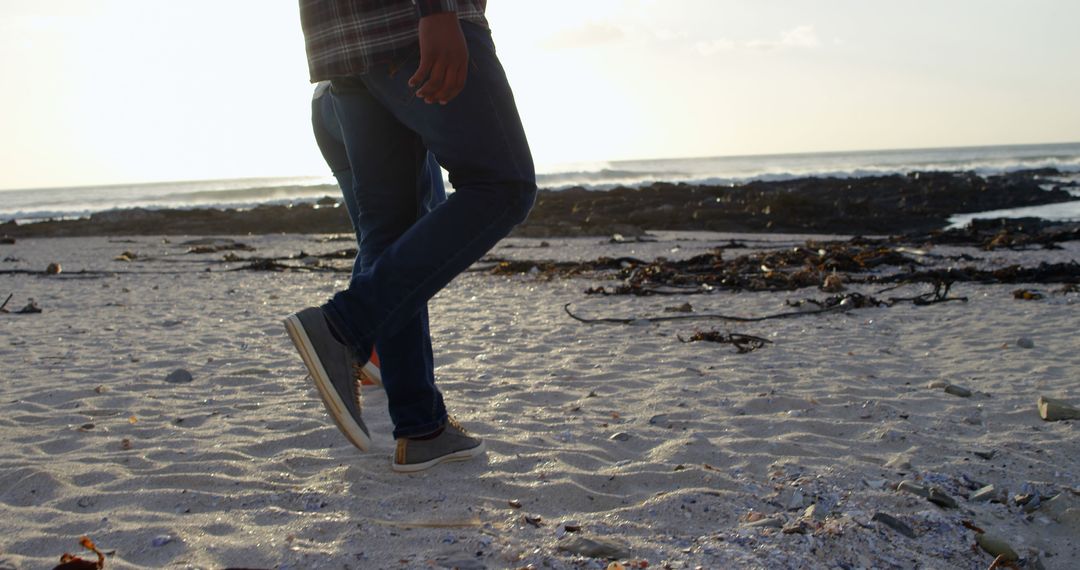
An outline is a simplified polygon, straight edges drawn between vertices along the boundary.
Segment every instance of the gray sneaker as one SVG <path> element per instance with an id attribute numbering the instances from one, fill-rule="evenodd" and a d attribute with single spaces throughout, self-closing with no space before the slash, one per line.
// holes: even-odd
<path id="1" fill-rule="evenodd" d="M 443 462 L 464 461 L 482 454 L 486 448 L 483 440 L 468 434 L 463 427 L 450 417 L 442 433 L 431 440 L 413 440 L 405 438 L 398 438 L 392 468 L 394 472 L 408 473 L 422 471 Z"/>
<path id="2" fill-rule="evenodd" d="M 356 385 L 354 366 L 359 364 L 350 349 L 336 340 L 332 334 L 322 310 L 317 307 L 310 307 L 286 318 L 284 324 L 290 338 L 300 354 L 327 410 L 341 431 L 351 443 L 365 452 L 371 444 L 370 434 L 361 417 L 360 394 Z"/>

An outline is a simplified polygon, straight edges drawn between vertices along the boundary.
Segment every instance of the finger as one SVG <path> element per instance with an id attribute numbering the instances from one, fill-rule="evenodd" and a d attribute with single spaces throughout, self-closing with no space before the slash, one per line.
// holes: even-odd
<path id="1" fill-rule="evenodd" d="M 413 88 L 422 83 L 426 77 L 428 77 L 433 65 L 433 58 L 429 57 L 421 57 L 421 59 L 417 71 L 413 74 L 408 81 L 408 85 Z"/>
<path id="2" fill-rule="evenodd" d="M 434 102 L 434 95 L 440 91 L 443 87 L 447 70 L 446 65 L 444 61 L 440 61 L 434 65 L 427 80 L 417 92 L 418 97 L 422 97 L 428 104 Z"/>
<path id="3" fill-rule="evenodd" d="M 432 97 L 441 104 L 445 105 L 459 93 L 461 89 L 461 84 L 459 74 L 459 70 L 451 68 L 447 73 L 445 77 L 442 89 Z"/>

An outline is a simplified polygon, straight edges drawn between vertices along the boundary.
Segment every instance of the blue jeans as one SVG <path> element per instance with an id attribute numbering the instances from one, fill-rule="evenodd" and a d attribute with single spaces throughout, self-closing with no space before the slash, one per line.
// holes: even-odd
<path id="1" fill-rule="evenodd" d="M 355 76 L 333 80 L 332 95 L 353 176 L 363 257 L 373 261 L 351 279 L 348 289 L 337 293 L 322 308 L 335 331 L 363 357 L 375 346 L 379 351 L 395 438 L 427 434 L 445 424 L 447 413 L 433 378 L 416 375 L 387 379 L 391 364 L 381 357 L 387 349 L 411 354 L 418 359 L 431 360 L 431 344 L 426 335 L 426 302 L 525 219 L 535 199 L 536 187 L 533 162 L 511 91 L 487 29 L 462 21 L 470 56 L 468 81 L 463 91 L 446 106 L 425 104 L 406 83 L 418 66 L 417 56 Z M 429 150 L 449 173 L 456 193 L 428 214 L 418 218 L 415 186 Z"/>
<path id="2" fill-rule="evenodd" d="M 359 215 L 356 196 L 354 192 L 352 171 L 349 162 L 341 127 L 329 92 L 317 90 L 312 102 L 312 120 L 313 132 L 318 146 L 341 190 L 348 215 L 356 234 L 358 246 L 363 241 L 358 220 Z M 427 153 L 425 163 L 416 182 L 417 199 L 420 209 L 418 216 L 430 211 L 446 200 L 446 195 L 441 169 L 433 154 Z M 353 275 L 359 273 L 365 266 L 362 254 L 362 248 L 358 248 L 358 252 L 353 269 Z"/>
<path id="3" fill-rule="evenodd" d="M 359 221 L 360 212 L 353 182 L 353 175 L 342 132 L 332 98 L 327 91 L 317 89 L 312 102 L 312 124 L 316 141 L 342 192 L 346 208 L 357 238 L 358 252 L 353 265 L 352 275 L 355 276 L 371 266 L 381 250 L 376 251 L 372 243 L 379 241 L 369 233 L 366 240 Z M 411 378 L 422 378 L 425 391 L 430 392 L 435 383 L 428 318 L 426 308 L 406 326 L 408 336 L 403 336 L 400 342 L 376 343 L 380 357 L 383 382 L 391 386 L 408 386 Z M 415 182 L 416 220 L 446 200 L 441 170 L 433 155 L 425 151 L 425 161 Z"/>

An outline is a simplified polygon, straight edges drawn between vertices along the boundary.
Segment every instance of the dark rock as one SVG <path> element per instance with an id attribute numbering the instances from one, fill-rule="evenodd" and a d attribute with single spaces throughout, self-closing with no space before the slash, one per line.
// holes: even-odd
<path id="1" fill-rule="evenodd" d="M 956 500 L 937 487 L 934 487 L 929 490 L 929 494 L 927 500 L 943 508 L 955 508 L 959 505 Z"/>
<path id="2" fill-rule="evenodd" d="M 1013 562 L 1017 561 L 1019 557 L 1015 550 L 1002 538 L 986 533 L 981 533 L 976 535 L 976 542 L 982 549 L 992 556 L 1004 556 L 1004 561 Z"/>
<path id="3" fill-rule="evenodd" d="M 960 386 L 950 384 L 944 388 L 945 392 L 955 396 L 967 398 L 972 396 L 972 392 L 968 389 Z"/>
<path id="4" fill-rule="evenodd" d="M 1080 409 L 1076 408 L 1061 400 L 1040 396 L 1037 403 L 1040 416 L 1043 420 L 1048 421 L 1076 420 L 1080 418 Z"/>
<path id="5" fill-rule="evenodd" d="M 878 522 L 911 539 L 915 539 L 915 534 L 912 528 L 902 521 L 886 513 L 876 512 L 870 520 Z"/>
<path id="6" fill-rule="evenodd" d="M 631 554 L 628 548 L 622 543 L 613 539 L 601 538 L 591 538 L 576 534 L 564 536 L 557 544 L 557 550 L 592 558 L 615 559 L 631 558 Z"/>
<path id="7" fill-rule="evenodd" d="M 958 242 L 985 241 L 988 247 L 1022 247 L 1047 243 L 1035 234 L 1046 227 L 1030 222 L 977 221 L 963 230 L 942 231 L 951 215 L 1076 200 L 1066 189 L 1042 190 L 1042 174 L 1024 173 L 985 177 L 970 173 L 928 172 L 909 175 L 872 176 L 857 178 L 806 178 L 782 181 L 756 181 L 733 187 L 661 183 L 639 188 L 616 188 L 605 192 L 578 188 L 540 191 L 529 219 L 515 230 L 514 236 L 526 237 L 623 235 L 624 240 L 645 236 L 645 229 L 676 230 L 807 232 L 851 234 L 915 233 L 936 231 L 935 239 Z M 53 220 L 30 224 L 4 225 L 4 233 L 14 238 L 36 236 L 139 235 L 184 235 L 296 233 L 352 233 L 345 208 L 306 203 L 290 205 L 265 205 L 246 210 L 227 209 L 153 210 L 136 208 L 97 213 L 80 220 Z M 1080 236 L 1079 225 L 1060 230 Z"/>
<path id="8" fill-rule="evenodd" d="M 177 369 L 166 376 L 165 381 L 171 383 L 177 384 L 184 383 L 189 383 L 193 381 L 193 376 L 187 369 Z"/>

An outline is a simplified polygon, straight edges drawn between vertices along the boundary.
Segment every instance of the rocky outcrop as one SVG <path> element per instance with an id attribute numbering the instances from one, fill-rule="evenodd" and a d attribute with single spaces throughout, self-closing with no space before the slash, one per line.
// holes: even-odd
<path id="1" fill-rule="evenodd" d="M 783 232 L 861 234 L 892 234 L 904 232 L 926 232 L 943 228 L 952 214 L 1062 202 L 1076 199 L 1063 188 L 1044 190 L 1040 186 L 1059 172 L 1045 169 L 984 178 L 973 173 L 928 172 L 856 178 L 809 178 L 771 182 L 757 181 L 733 187 L 684 184 L 657 183 L 641 188 L 618 188 L 602 191 L 579 188 L 540 192 L 528 221 L 515 230 L 514 235 L 533 237 L 624 234 L 631 237 L 647 230 L 699 230 L 741 232 Z M 247 210 L 194 209 L 190 210 L 118 210 L 95 214 L 86 219 L 0 225 L 0 233 L 14 238 L 36 236 L 134 235 L 186 235 L 351 232 L 345 209 L 335 200 L 322 199 L 316 204 L 262 206 Z"/>

